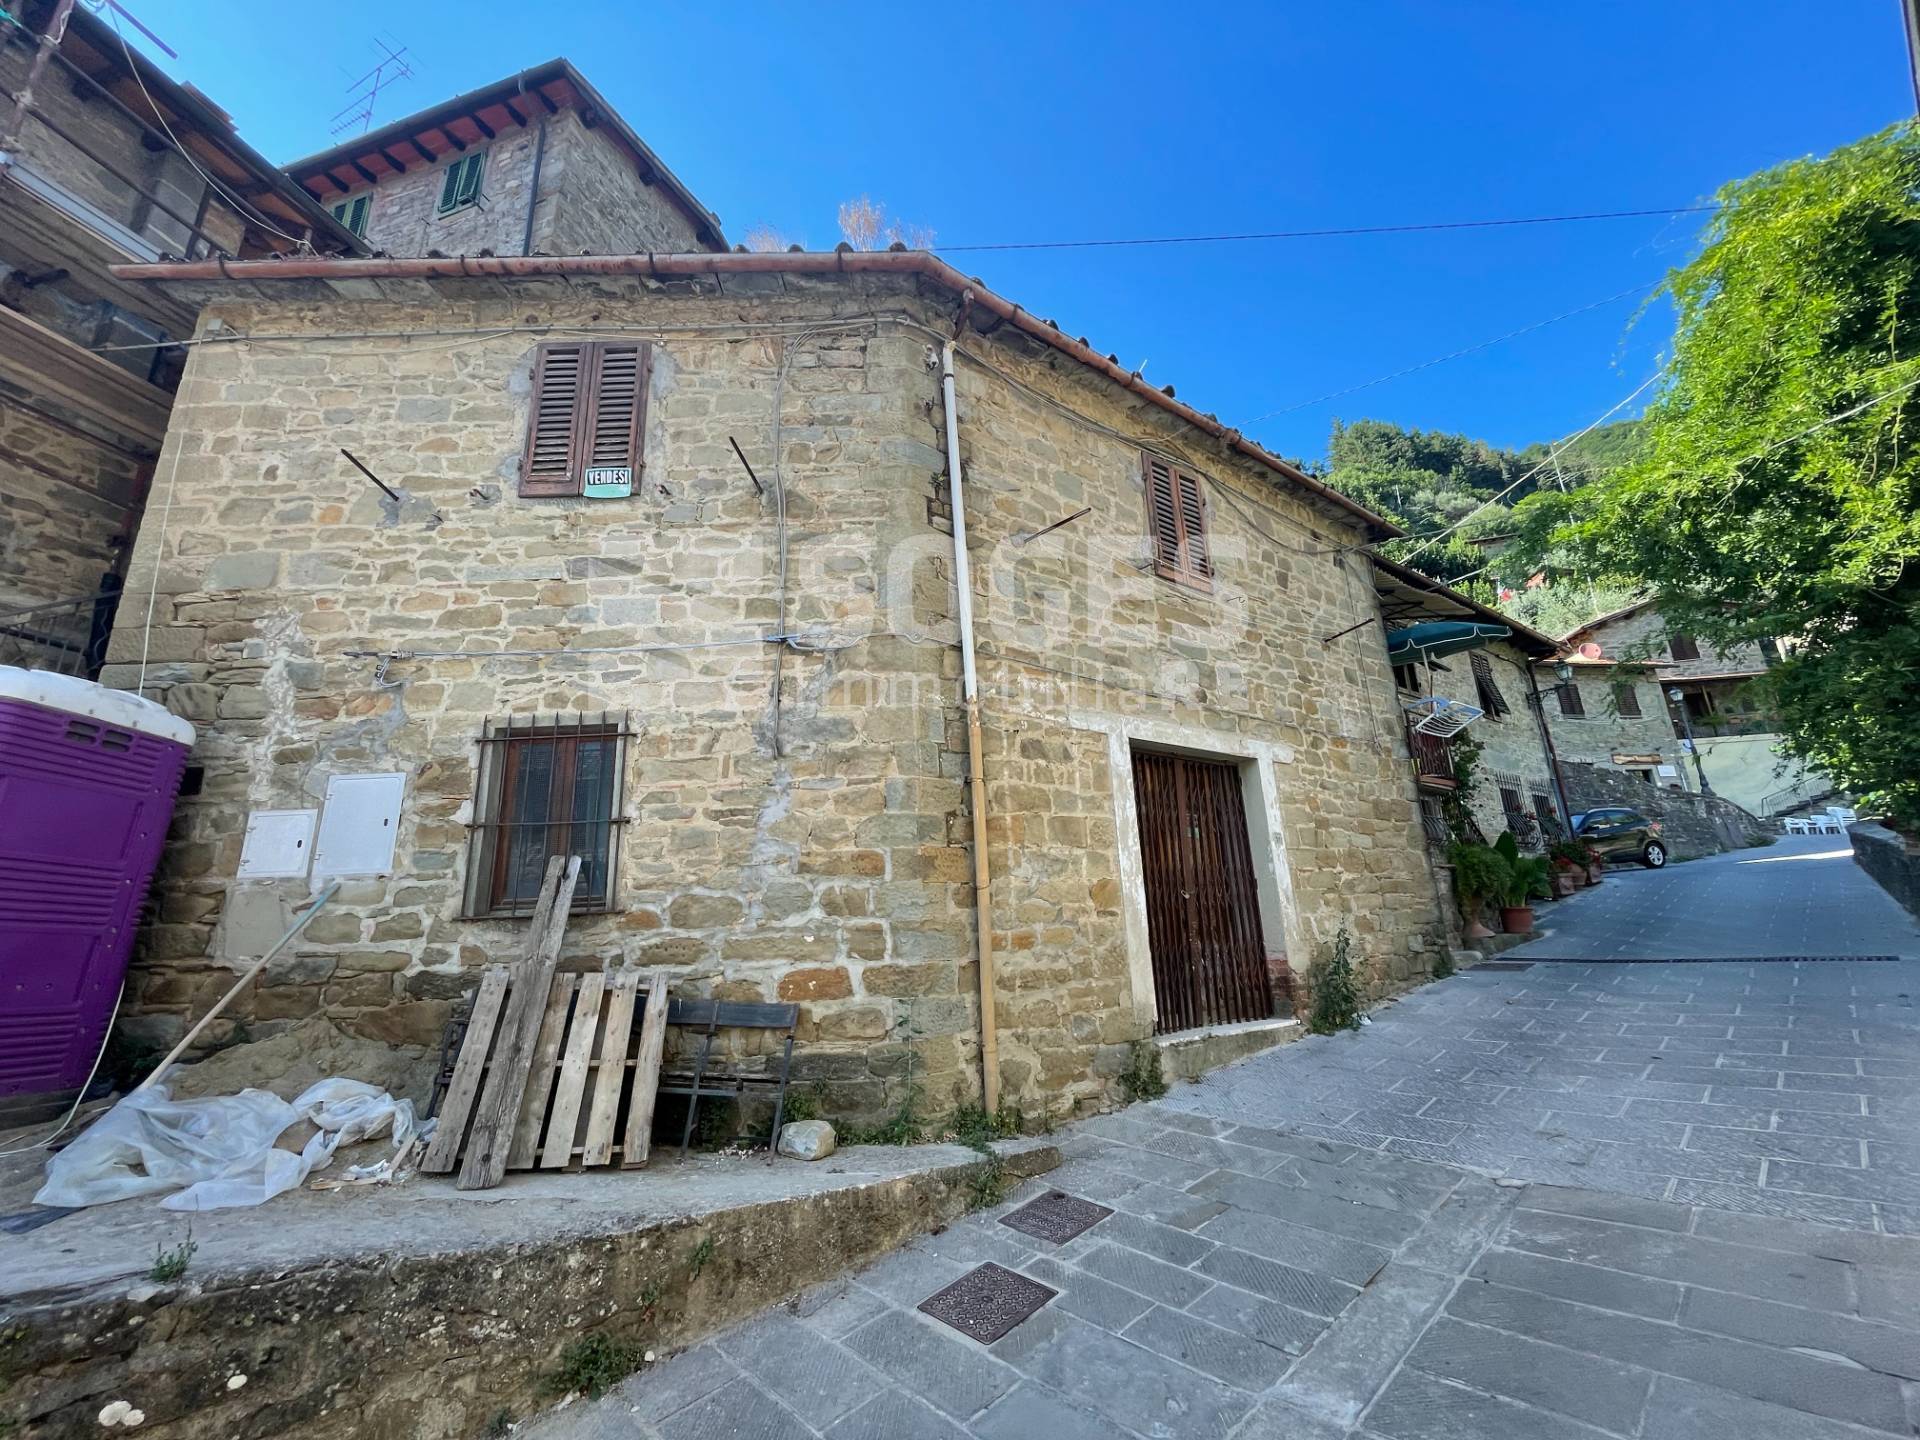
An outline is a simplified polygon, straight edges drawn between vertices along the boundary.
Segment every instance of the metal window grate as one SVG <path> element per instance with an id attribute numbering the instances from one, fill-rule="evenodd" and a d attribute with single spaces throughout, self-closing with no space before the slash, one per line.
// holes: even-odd
<path id="1" fill-rule="evenodd" d="M 592 715 L 515 717 L 487 723 L 477 741 L 480 751 L 473 820 L 470 824 L 464 913 L 468 918 L 525 916 L 534 910 L 549 857 L 579 854 L 582 866 L 572 905 L 576 912 L 614 909 L 623 826 L 627 739 L 632 737 L 626 713 Z"/>

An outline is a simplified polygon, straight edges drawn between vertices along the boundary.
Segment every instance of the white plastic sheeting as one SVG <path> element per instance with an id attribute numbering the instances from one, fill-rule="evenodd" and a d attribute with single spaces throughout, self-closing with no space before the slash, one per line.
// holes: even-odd
<path id="1" fill-rule="evenodd" d="M 412 1104 L 362 1082 L 334 1077 L 317 1083 L 290 1102 L 255 1088 L 230 1096 L 174 1101 L 162 1085 L 129 1094 L 49 1162 L 46 1182 L 34 1198 L 37 1204 L 79 1207 L 169 1191 L 162 1208 L 193 1211 L 257 1205 L 302 1183 L 311 1172 L 328 1166 L 338 1146 L 392 1131 L 397 1155 L 424 1129 L 416 1120 Z M 318 1128 L 299 1153 L 274 1147 L 277 1138 L 303 1118 Z"/>

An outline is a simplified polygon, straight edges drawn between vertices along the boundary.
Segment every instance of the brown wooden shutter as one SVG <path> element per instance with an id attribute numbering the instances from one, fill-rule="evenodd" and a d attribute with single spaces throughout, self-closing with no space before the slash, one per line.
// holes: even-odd
<path id="1" fill-rule="evenodd" d="M 1620 683 L 1615 686 L 1617 707 L 1619 714 L 1624 717 L 1642 717 L 1642 711 L 1636 685 L 1630 683 Z"/>
<path id="2" fill-rule="evenodd" d="M 540 346 L 520 493 L 531 497 L 580 496 L 586 468 L 631 466 L 637 487 L 643 466 L 646 400 L 651 376 L 651 346 L 643 342 L 563 342 Z"/>
<path id="3" fill-rule="evenodd" d="M 1150 525 L 1154 545 L 1155 573 L 1165 578 L 1178 579 L 1180 574 L 1180 524 L 1175 494 L 1174 473 L 1170 464 L 1160 457 L 1149 455 L 1145 457 L 1145 473 Z"/>
<path id="4" fill-rule="evenodd" d="M 643 343 L 602 342 L 592 346 L 594 357 L 588 412 L 591 417 L 585 441 L 584 467 L 632 466 L 637 486 L 641 472 L 646 401 L 651 369 L 651 346 Z"/>
<path id="5" fill-rule="evenodd" d="M 1205 513 L 1199 477 L 1183 471 L 1177 471 L 1175 475 L 1180 505 L 1184 567 L 1188 578 L 1209 588 L 1213 573 L 1205 526 Z"/>
<path id="6" fill-rule="evenodd" d="M 1156 455 L 1143 453 L 1143 471 L 1148 504 L 1148 518 L 1154 546 L 1154 567 L 1157 576 L 1209 591 L 1213 574 L 1205 526 L 1205 506 L 1199 477 Z"/>
<path id="7" fill-rule="evenodd" d="M 593 348 L 587 343 L 552 343 L 538 347 L 526 451 L 519 494 L 532 497 L 579 495 L 582 481 L 576 458 Z"/>
<path id="8" fill-rule="evenodd" d="M 1488 716 L 1496 719 L 1511 712 L 1510 708 L 1496 682 L 1488 656 L 1478 650 L 1470 653 L 1470 667 L 1474 678 L 1481 706 Z"/>
<path id="9" fill-rule="evenodd" d="M 1582 697 L 1576 683 L 1569 681 L 1559 686 L 1557 692 L 1563 716 L 1581 717 L 1586 714 Z"/>

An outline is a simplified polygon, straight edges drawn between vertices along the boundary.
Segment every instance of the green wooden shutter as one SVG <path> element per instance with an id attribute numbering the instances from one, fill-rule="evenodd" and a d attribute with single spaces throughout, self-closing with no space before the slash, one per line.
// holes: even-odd
<path id="1" fill-rule="evenodd" d="M 438 211 L 445 214 L 457 206 L 463 161 L 456 161 L 444 171 L 442 192 L 438 204 Z"/>

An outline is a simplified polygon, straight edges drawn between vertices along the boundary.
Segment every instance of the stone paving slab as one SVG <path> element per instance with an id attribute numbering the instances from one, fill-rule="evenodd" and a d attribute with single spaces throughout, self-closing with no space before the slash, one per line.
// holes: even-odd
<path id="1" fill-rule="evenodd" d="M 552 1413 L 517 1432 L 545 1439 L 703 1440 L 723 1436 L 840 1440 L 1336 1440 L 1684 1440 L 1911 1436 L 1920 1410 L 1920 1238 L 1751 1217 L 1617 1192 L 1526 1184 L 1202 1116 L 1238 1154 L 1265 1156 L 1255 1176 L 1194 1159 L 1184 1190 L 1130 1176 L 1116 1149 L 1161 1156 L 1167 1135 L 1195 1136 L 1191 1114 L 1163 1103 L 1129 1111 L 1129 1124 L 1069 1138 L 1067 1164 L 935 1237 L 629 1378 L 602 1400 Z M 985 1346 L 913 1309 L 922 1300 L 990 1255 L 1060 1293 L 1002 1339 Z M 1050 1188 L 1076 1194 L 1091 1179 L 1115 1213 L 1059 1247 L 1012 1232 L 999 1219 Z M 1170 1195 L 1202 1195 L 1223 1207 L 1190 1230 L 1160 1221 Z M 1281 1185 L 1267 1162 L 1299 1146 L 1314 1157 Z M 1352 1229 L 1401 1237 L 1382 1244 L 1354 1239 Z"/>
<path id="2" fill-rule="evenodd" d="M 632 1377 L 603 1399 L 544 1416 L 519 1432 L 542 1440 L 826 1437 L 831 1440 L 1859 1440 L 1920 1433 L 1920 931 L 1877 910 L 1843 869 L 1804 844 L 1688 865 L 1654 876 L 1621 875 L 1552 913 L 1561 929 L 1533 953 L 1687 945 L 1689 954 L 1901 953 L 1899 963 L 1546 964 L 1443 981 L 1379 1009 L 1359 1033 L 1309 1038 L 1227 1068 L 1156 1103 L 1087 1121 L 1059 1139 L 1060 1170 L 857 1274 Z M 989 1347 L 914 1311 L 920 1301 L 986 1261 L 1009 1267 L 1059 1293 Z M 1050 1188 L 1100 1203 L 1115 1212 L 1058 1247 L 1000 1224 L 1000 1217 Z"/>

